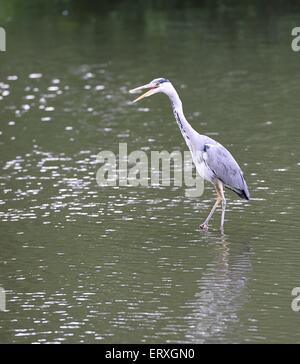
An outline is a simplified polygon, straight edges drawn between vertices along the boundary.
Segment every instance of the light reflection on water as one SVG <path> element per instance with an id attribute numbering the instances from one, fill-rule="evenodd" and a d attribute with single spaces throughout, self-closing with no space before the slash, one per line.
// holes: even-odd
<path id="1" fill-rule="evenodd" d="M 294 79 L 300 63 L 286 53 L 285 42 L 266 43 L 265 48 L 252 44 L 251 52 L 245 52 L 243 40 L 236 40 L 233 53 L 231 33 L 216 34 L 210 29 L 210 37 L 190 38 L 189 28 L 202 35 L 205 27 L 199 18 L 187 13 L 186 21 L 175 11 L 165 24 L 171 43 L 184 44 L 184 48 L 169 48 L 169 64 L 160 64 L 166 48 L 156 41 L 157 34 L 147 16 L 147 31 L 139 34 L 145 41 L 137 43 L 136 26 L 126 24 L 126 32 L 112 38 L 102 39 L 100 56 L 97 46 L 86 39 L 85 34 L 92 35 L 92 28 L 82 33 L 82 41 L 72 44 L 64 56 L 66 62 L 60 62 L 59 48 L 46 51 L 41 63 L 33 64 L 30 53 L 22 54 L 22 65 L 18 59 L 4 61 L 0 73 L 1 126 L 0 131 L 0 226 L 1 230 L 0 283 L 7 291 L 7 312 L 0 314 L 0 342 L 161 342 L 299 342 L 299 319 L 290 309 L 291 289 L 299 284 L 297 270 L 299 258 L 297 216 L 300 197 L 294 192 L 299 184 L 299 160 L 293 145 L 297 145 L 298 115 L 294 93 L 296 87 Z M 132 105 L 128 89 L 165 74 L 174 81 L 183 99 L 187 116 L 196 129 L 219 140 L 231 149 L 243 167 L 253 197 L 250 203 L 238 200 L 229 192 L 225 236 L 218 232 L 219 212 L 215 217 L 210 231 L 205 235 L 197 229 L 212 204 L 213 195 L 211 187 L 207 185 L 203 196 L 197 199 L 186 199 L 184 187 L 125 187 L 101 188 L 96 184 L 97 152 L 106 149 L 118 153 L 118 143 L 127 142 L 130 150 L 186 150 L 166 99 L 158 96 L 139 105 Z M 113 22 L 100 22 L 101 34 L 106 34 Z M 271 62 L 275 53 L 286 67 Z M 219 38 L 220 44 L 212 49 L 210 42 Z M 271 64 L 259 63 L 256 58 L 269 60 Z M 248 36 L 257 40 L 258 34 L 254 32 Z M 79 43 L 87 45 L 83 53 Z"/>

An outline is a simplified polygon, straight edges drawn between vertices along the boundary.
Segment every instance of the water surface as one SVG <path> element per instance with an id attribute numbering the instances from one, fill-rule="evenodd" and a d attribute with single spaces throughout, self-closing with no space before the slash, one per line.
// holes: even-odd
<path id="1" fill-rule="evenodd" d="M 94 343 L 137 343 L 300 342 L 300 313 L 291 311 L 291 290 L 299 284 L 299 147 L 299 87 L 300 55 L 291 51 L 291 28 L 299 24 L 300 8 L 288 6 L 269 7 L 265 5 L 208 5 L 191 2 L 170 8 L 150 2 L 119 2 L 113 6 L 106 2 L 86 4 L 43 2 L 43 7 L 33 0 L 30 6 L 17 1 L 0 3 L 1 21 L 7 32 L 7 52 L 0 55 L 0 285 L 6 290 L 7 312 L 0 312 L 0 341 L 19 343 Z M 123 187 L 99 188 L 95 178 L 98 167 L 96 156 L 103 149 L 117 153 L 119 143 L 128 143 L 129 152 L 134 150 L 183 151 L 187 148 L 174 120 L 166 96 L 159 95 L 132 106 L 129 89 L 145 83 L 156 77 L 166 77 L 174 83 L 183 101 L 186 116 L 195 129 L 216 139 L 229 148 L 242 166 L 252 197 L 251 202 L 243 202 L 229 192 L 224 236 L 219 233 L 219 213 L 215 215 L 209 233 L 203 233 L 198 227 L 213 204 L 213 188 L 206 183 L 204 195 L 196 199 L 187 198 L 183 187 Z"/>

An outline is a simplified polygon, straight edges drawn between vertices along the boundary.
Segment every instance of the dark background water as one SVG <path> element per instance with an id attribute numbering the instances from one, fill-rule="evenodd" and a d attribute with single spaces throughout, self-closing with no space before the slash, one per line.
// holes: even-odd
<path id="1" fill-rule="evenodd" d="M 115 343 L 152 342 L 300 342 L 300 313 L 291 310 L 292 288 L 300 285 L 299 276 L 299 94 L 300 54 L 291 50 L 291 29 L 300 25 L 300 7 L 295 1 L 100 1 L 13 1 L 0 1 L 0 24 L 7 32 L 7 52 L 0 54 L 0 284 L 6 291 L 6 312 L 0 312 L 0 342 L 92 342 Z M 219 216 L 215 215 L 210 232 L 206 234 L 197 229 L 213 202 L 213 189 L 206 183 L 204 195 L 196 199 L 186 198 L 184 187 L 127 187 L 101 188 L 96 184 L 96 154 L 104 149 L 118 152 L 118 143 L 128 143 L 128 150 L 183 150 L 187 148 L 173 119 L 167 99 L 160 94 L 134 106 L 128 89 L 145 83 L 156 77 L 166 77 L 172 81 L 182 98 L 187 118 L 195 129 L 216 139 L 229 148 L 242 166 L 253 198 L 250 203 L 241 201 L 229 192 L 225 236 L 218 231 Z"/>

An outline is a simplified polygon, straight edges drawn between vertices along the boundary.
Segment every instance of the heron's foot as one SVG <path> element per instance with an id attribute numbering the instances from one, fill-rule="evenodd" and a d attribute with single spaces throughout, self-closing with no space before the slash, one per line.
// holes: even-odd
<path id="1" fill-rule="evenodd" d="M 201 223 L 203 224 L 199 224 L 201 225 L 199 226 L 201 230 L 206 231 L 208 231 L 208 224 L 206 223 Z"/>

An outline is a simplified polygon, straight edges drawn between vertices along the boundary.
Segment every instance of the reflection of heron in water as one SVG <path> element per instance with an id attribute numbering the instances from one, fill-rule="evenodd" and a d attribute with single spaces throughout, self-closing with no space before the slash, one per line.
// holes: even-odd
<path id="1" fill-rule="evenodd" d="M 208 224 L 217 207 L 221 204 L 222 208 L 221 219 L 221 231 L 223 229 L 226 205 L 226 201 L 224 191 L 225 187 L 233 191 L 243 199 L 249 200 L 250 196 L 247 185 L 243 176 L 243 172 L 236 161 L 228 150 L 222 145 L 210 137 L 200 134 L 194 130 L 185 117 L 183 112 L 182 103 L 177 92 L 169 80 L 162 78 L 158 78 L 145 85 L 135 88 L 129 92 L 135 92 L 144 89 L 149 89 L 144 94 L 137 98 L 134 102 L 157 93 L 163 93 L 167 95 L 171 102 L 174 115 L 181 132 L 191 153 L 193 161 L 200 176 L 214 185 L 217 196 L 216 201 L 211 211 L 205 220 L 200 226 L 201 229 L 208 230 Z"/>
<path id="2" fill-rule="evenodd" d="M 238 255 L 231 258 L 228 245 L 223 235 L 221 239 L 221 244 L 216 246 L 218 253 L 214 262 L 210 263 L 208 268 L 199 281 L 199 291 L 192 300 L 185 305 L 192 311 L 188 318 L 188 324 L 189 328 L 186 334 L 186 341 L 196 343 L 215 342 L 219 339 L 224 343 L 224 334 L 238 328 L 239 320 L 239 312 L 247 301 L 247 294 L 246 285 L 248 272 L 251 270 L 250 256 L 251 252 L 247 249 L 248 245 L 242 244 L 238 246 L 244 250 Z"/>

